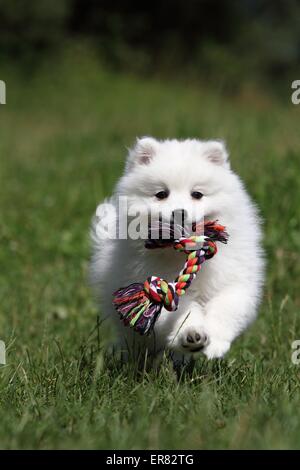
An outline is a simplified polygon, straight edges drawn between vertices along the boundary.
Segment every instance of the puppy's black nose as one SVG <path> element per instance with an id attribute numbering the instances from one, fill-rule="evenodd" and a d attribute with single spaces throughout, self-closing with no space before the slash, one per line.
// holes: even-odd
<path id="1" fill-rule="evenodd" d="M 186 210 L 184 209 L 176 209 L 172 211 L 172 219 L 178 222 L 179 223 L 183 223 L 185 219 L 187 219 L 188 214 Z"/>
<path id="2" fill-rule="evenodd" d="M 176 231 L 177 229 L 177 232 L 179 228 L 182 227 L 182 231 L 184 226 L 185 227 L 187 220 L 188 214 L 186 210 L 182 209 L 177 209 L 172 211 L 171 226 L 172 224 L 174 228 L 177 227 Z M 183 233 L 181 233 L 180 236 L 183 236 Z"/>
<path id="3" fill-rule="evenodd" d="M 184 228 L 186 224 L 186 222 L 188 215 L 187 211 L 183 209 L 177 209 L 172 211 L 171 224 L 171 225 L 173 232 L 173 238 L 176 239 L 180 238 L 180 237 L 184 236 L 185 230 Z"/>

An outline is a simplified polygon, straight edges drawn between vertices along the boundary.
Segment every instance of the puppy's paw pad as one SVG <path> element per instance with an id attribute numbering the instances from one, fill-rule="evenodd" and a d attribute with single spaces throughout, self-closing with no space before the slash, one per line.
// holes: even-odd
<path id="1" fill-rule="evenodd" d="M 182 335 L 181 344 L 182 348 L 188 352 L 194 353 L 200 351 L 209 344 L 209 339 L 206 333 L 201 329 L 189 329 Z"/>

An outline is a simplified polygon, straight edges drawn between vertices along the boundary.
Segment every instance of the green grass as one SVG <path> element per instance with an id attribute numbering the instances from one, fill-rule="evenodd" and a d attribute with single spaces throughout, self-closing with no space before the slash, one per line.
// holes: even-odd
<path id="1" fill-rule="evenodd" d="M 115 74 L 104 69 L 90 54 L 76 52 L 46 63 L 30 77 L 11 67 L 1 68 L 1 78 L 7 82 L 7 105 L 0 107 L 0 338 L 7 344 L 7 365 L 0 368 L 0 448 L 124 448 L 128 449 L 151 448 L 300 448 L 300 367 L 291 363 L 291 341 L 300 338 L 299 310 L 300 246 L 299 228 L 300 168 L 299 108 L 291 104 L 288 90 L 285 102 L 279 103 L 263 92 L 259 93 L 248 87 L 240 96 L 230 98 L 202 84 L 198 86 Z M 170 364 L 166 361 L 158 377 L 152 372 L 137 375 L 129 366 L 121 367 L 116 359 L 105 357 L 104 350 L 108 335 L 106 324 L 97 324 L 97 312 L 86 281 L 89 252 L 88 230 L 91 217 L 98 202 L 111 191 L 122 169 L 126 146 L 130 146 L 136 136 L 148 134 L 163 137 L 225 138 L 230 149 L 233 167 L 242 177 L 265 218 L 265 243 L 268 265 L 265 293 L 258 321 L 236 342 L 224 361 L 199 360 L 193 372 L 175 380 Z"/>

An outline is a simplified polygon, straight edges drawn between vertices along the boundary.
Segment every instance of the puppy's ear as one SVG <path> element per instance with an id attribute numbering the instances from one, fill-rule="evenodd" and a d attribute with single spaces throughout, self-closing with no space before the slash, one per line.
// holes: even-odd
<path id="1" fill-rule="evenodd" d="M 203 152 L 204 156 L 213 163 L 217 165 L 224 166 L 229 166 L 229 156 L 225 145 L 223 141 L 208 141 L 204 143 Z"/>
<path id="2" fill-rule="evenodd" d="M 137 138 L 135 145 L 129 152 L 127 163 L 127 167 L 130 167 L 135 164 L 148 165 L 152 159 L 155 155 L 158 149 L 159 143 L 158 141 L 151 137 L 143 137 L 141 138 Z"/>

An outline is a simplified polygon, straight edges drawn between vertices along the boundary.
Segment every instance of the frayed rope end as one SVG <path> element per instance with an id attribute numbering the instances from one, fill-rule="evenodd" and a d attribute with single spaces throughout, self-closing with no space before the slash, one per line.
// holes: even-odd
<path id="1" fill-rule="evenodd" d="M 114 294 L 113 303 L 119 315 L 125 326 L 130 326 L 137 332 L 142 335 L 149 335 L 153 328 L 157 318 L 162 310 L 162 303 L 154 303 L 149 297 L 144 288 L 144 283 L 134 283 L 126 287 L 118 289 Z"/>

